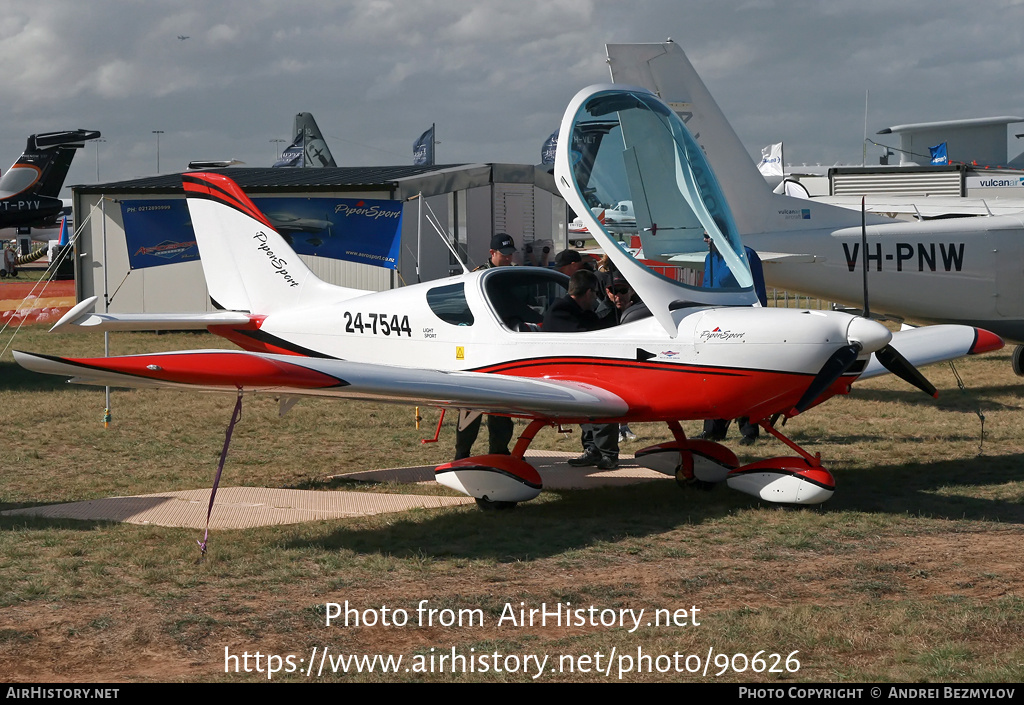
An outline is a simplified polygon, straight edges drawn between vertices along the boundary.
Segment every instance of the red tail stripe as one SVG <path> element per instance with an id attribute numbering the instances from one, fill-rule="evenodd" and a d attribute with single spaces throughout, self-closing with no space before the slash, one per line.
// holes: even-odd
<path id="1" fill-rule="evenodd" d="M 223 175 L 203 172 L 188 173 L 183 180 L 183 186 L 186 192 L 201 193 L 235 208 L 240 210 L 263 224 L 267 227 L 273 229 L 273 227 L 263 214 L 233 180 Z"/>

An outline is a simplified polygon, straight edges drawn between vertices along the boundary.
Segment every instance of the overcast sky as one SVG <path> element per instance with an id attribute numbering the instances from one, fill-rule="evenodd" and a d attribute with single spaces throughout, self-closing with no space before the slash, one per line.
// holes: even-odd
<path id="1" fill-rule="evenodd" d="M 76 128 L 100 129 L 99 177 L 102 182 L 153 175 L 157 170 L 155 130 L 160 130 L 160 171 L 181 172 L 190 160 L 236 158 L 251 166 L 270 166 L 281 146 L 272 139 L 290 139 L 294 113 L 312 111 L 340 166 L 411 164 L 412 141 L 433 122 L 437 124 L 438 162 L 539 162 L 541 142 L 557 127 L 568 100 L 585 85 L 608 81 L 604 43 L 676 41 L 685 50 L 748 149 L 757 154 L 765 143 L 785 141 L 787 163 L 860 163 L 866 90 L 870 90 L 868 133 L 900 123 L 1024 113 L 1024 0 L 750 0 L 742 3 L 725 0 L 472 0 L 218 0 L 6 0 L 0 20 L 0 83 L 4 117 L 0 124 L 0 161 L 4 170 L 20 154 L 29 133 Z M 91 144 L 76 159 L 67 184 L 97 182 L 97 147 Z M 1011 139 L 1010 157 L 1024 150 L 1024 142 Z M 877 163 L 877 147 L 868 158 Z"/>

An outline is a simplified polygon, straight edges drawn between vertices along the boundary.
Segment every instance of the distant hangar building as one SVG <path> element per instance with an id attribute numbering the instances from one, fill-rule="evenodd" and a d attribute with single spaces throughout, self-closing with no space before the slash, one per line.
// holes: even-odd
<path id="1" fill-rule="evenodd" d="M 513 236 L 522 255 L 529 243 L 549 244 L 553 252 L 567 245 L 567 211 L 550 172 L 539 166 L 508 164 L 463 164 L 432 166 L 345 167 L 310 169 L 238 168 L 217 170 L 233 179 L 250 198 L 357 198 L 402 201 L 401 253 L 396 270 L 306 254 L 299 256 L 319 278 L 334 284 L 369 290 L 380 290 L 445 277 L 462 271 L 427 220 L 419 223 L 419 202 L 412 198 L 421 193 L 470 269 L 487 261 L 491 233 L 506 232 Z M 110 293 L 110 312 L 178 312 L 212 310 L 200 261 L 137 269 L 130 268 L 121 203 L 136 200 L 183 200 L 181 173 L 111 183 L 73 186 L 75 222 L 80 230 L 75 260 L 77 299 L 98 295 L 97 311 L 103 311 L 104 291 Z M 416 252 L 422 253 L 417 272 Z"/>

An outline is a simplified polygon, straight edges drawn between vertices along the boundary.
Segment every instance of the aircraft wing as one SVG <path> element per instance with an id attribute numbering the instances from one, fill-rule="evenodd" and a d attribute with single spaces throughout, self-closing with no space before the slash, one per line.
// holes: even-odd
<path id="1" fill-rule="evenodd" d="M 902 196 L 882 194 L 868 197 L 865 207 L 868 211 L 892 217 L 902 214 L 911 215 L 925 219 L 952 216 L 992 216 L 1016 214 L 1024 212 L 1024 200 L 1016 198 L 976 198 L 957 196 Z M 861 209 L 861 196 L 816 196 L 813 200 L 858 211 Z"/>
<path id="2" fill-rule="evenodd" d="M 756 251 L 762 263 L 775 263 L 779 262 L 792 263 L 810 263 L 826 261 L 824 257 L 812 254 L 798 253 L 785 253 Z M 667 255 L 667 262 L 685 267 L 703 269 L 707 252 L 692 252 Z"/>
<path id="3" fill-rule="evenodd" d="M 601 388 L 575 382 L 544 380 L 495 374 L 411 368 L 326 359 L 225 350 L 199 350 L 102 358 L 72 359 L 14 351 L 15 360 L 23 367 L 40 373 L 71 376 L 74 383 L 132 387 L 193 389 L 234 393 L 239 390 L 296 396 L 323 396 L 468 409 L 522 416 L 578 421 L 622 416 L 629 408 L 621 398 Z"/>
<path id="4" fill-rule="evenodd" d="M 1003 340 L 994 334 L 984 330 L 963 325 L 931 325 L 899 331 L 894 333 L 890 344 L 915 367 L 951 360 L 971 354 L 977 354 L 999 349 L 1003 347 Z M 873 355 L 858 379 L 866 379 L 890 373 Z"/>

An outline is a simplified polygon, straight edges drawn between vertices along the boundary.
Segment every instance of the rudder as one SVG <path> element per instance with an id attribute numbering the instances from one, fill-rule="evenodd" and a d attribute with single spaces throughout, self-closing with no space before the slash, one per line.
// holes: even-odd
<path id="1" fill-rule="evenodd" d="M 199 172 L 183 174 L 183 184 L 210 296 L 216 305 L 225 309 L 263 314 L 291 307 L 315 297 L 347 298 L 360 292 L 330 285 L 317 278 L 234 181 L 222 174 Z"/>

